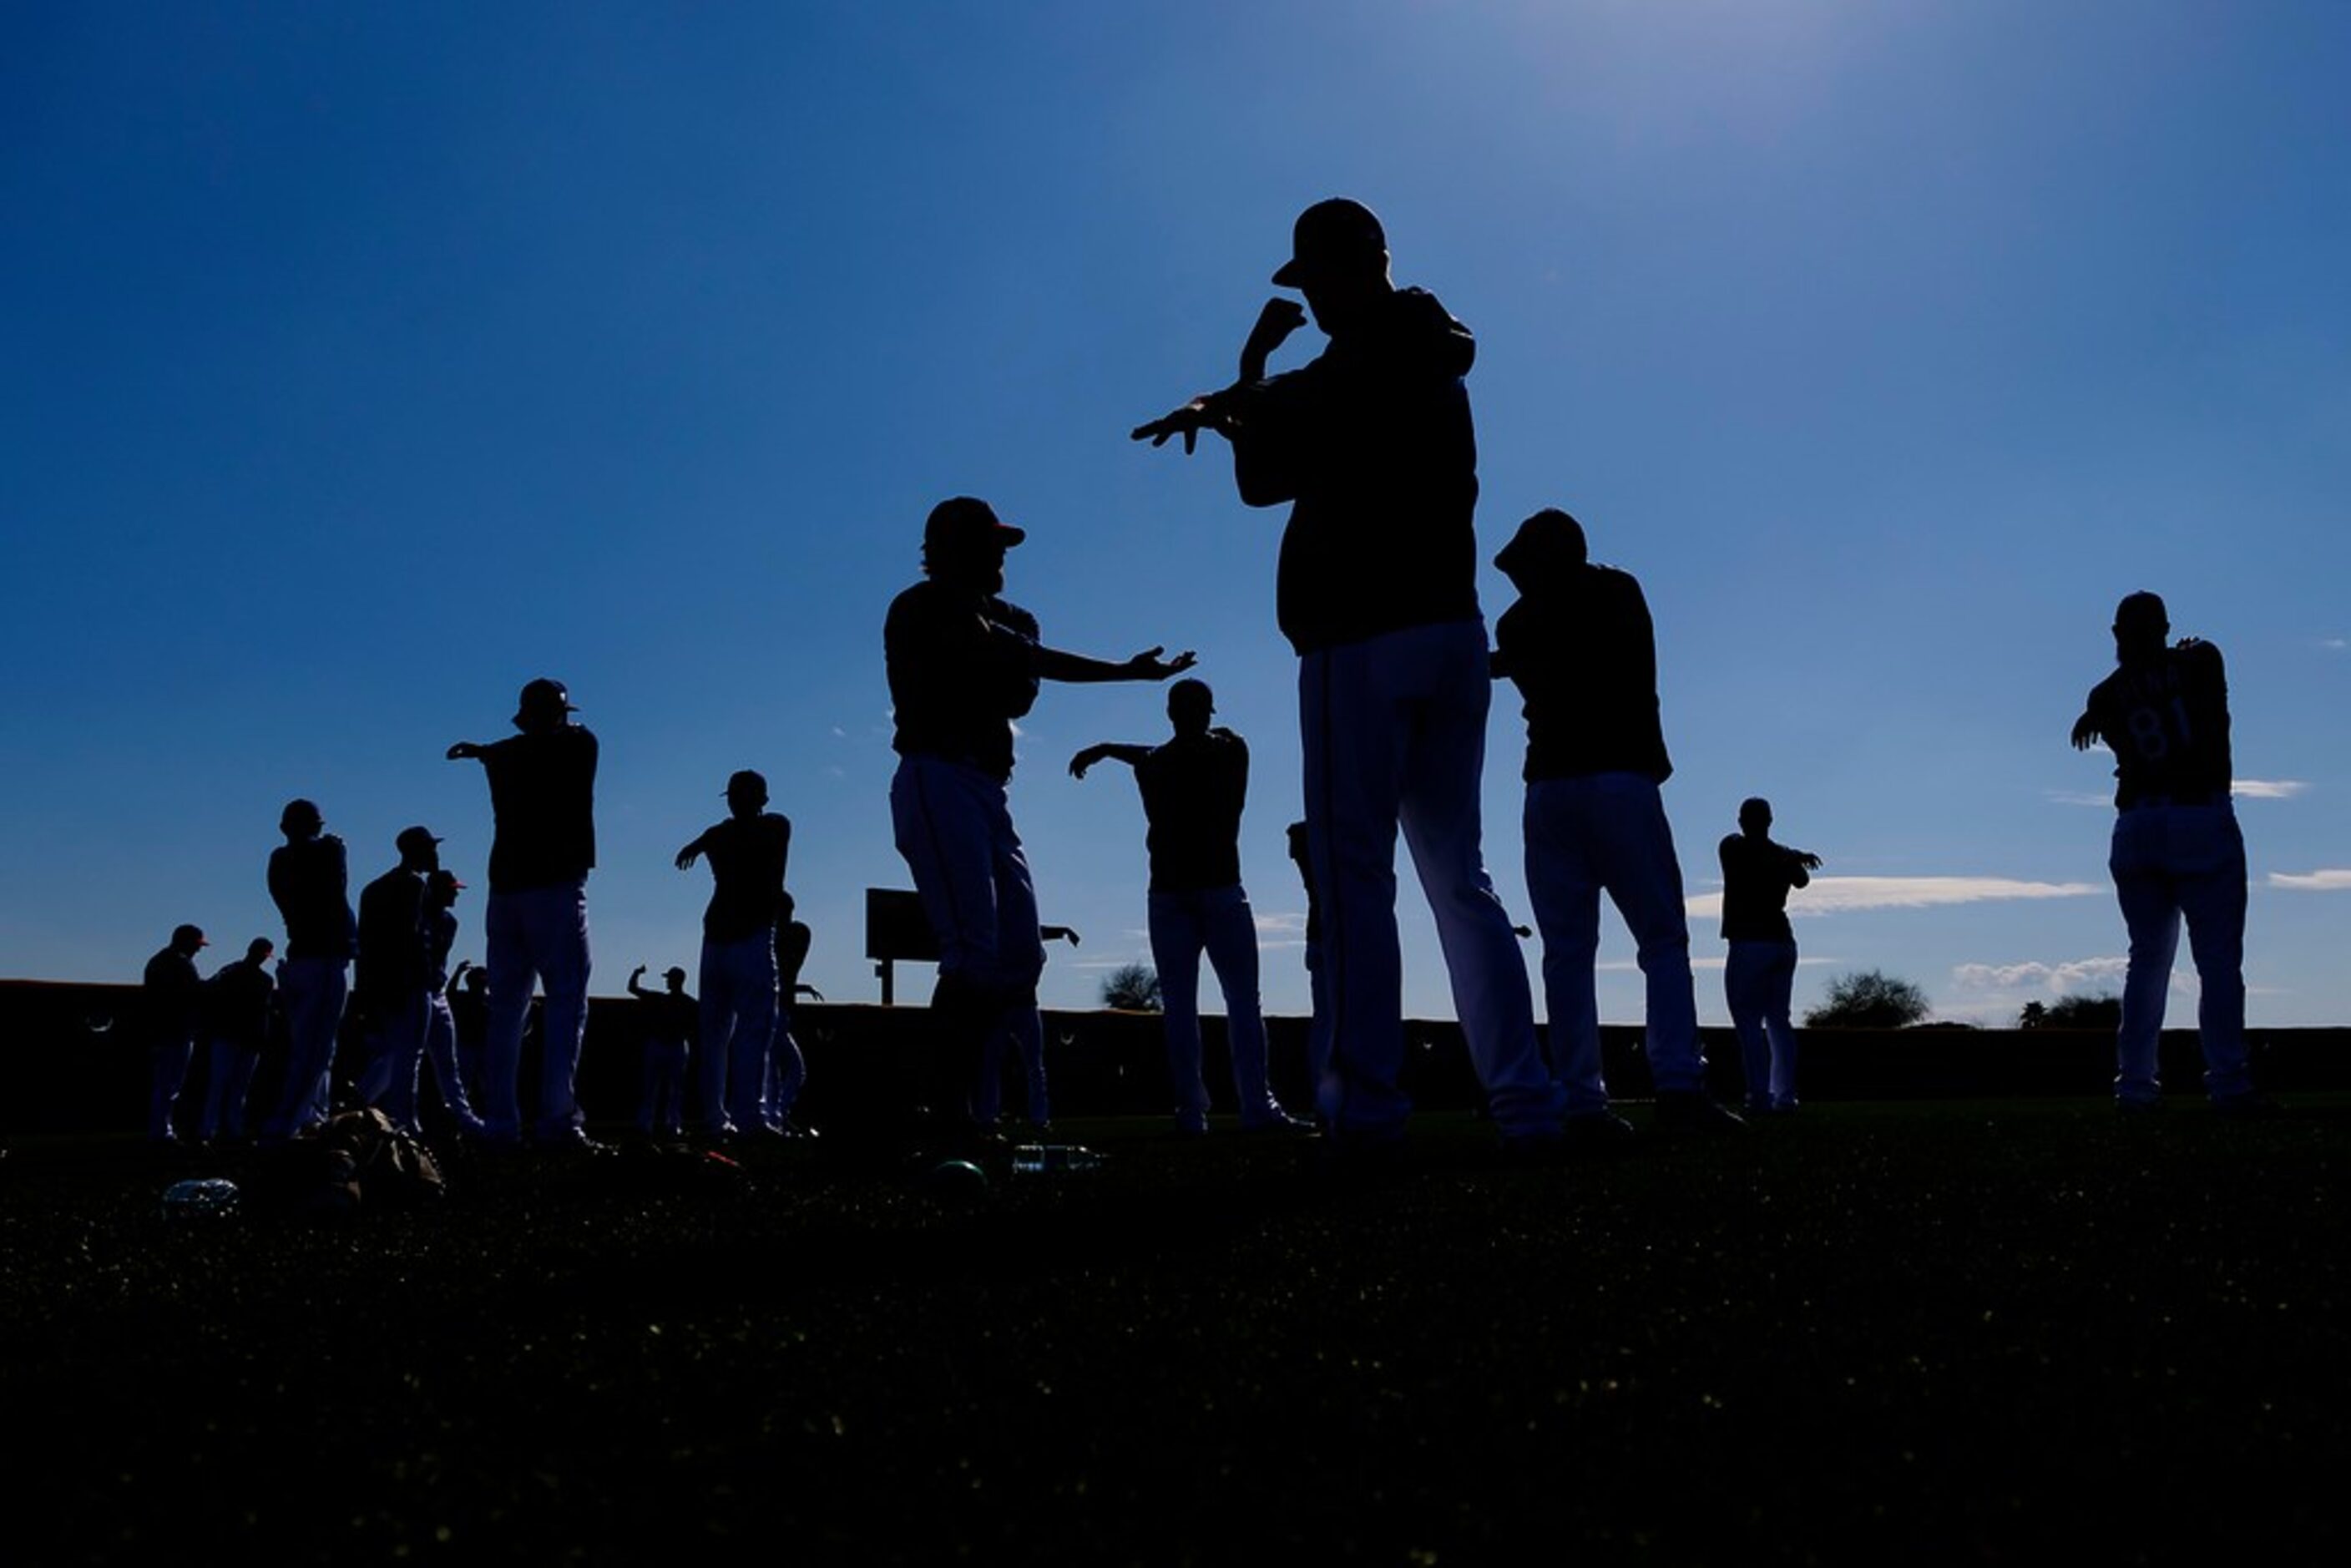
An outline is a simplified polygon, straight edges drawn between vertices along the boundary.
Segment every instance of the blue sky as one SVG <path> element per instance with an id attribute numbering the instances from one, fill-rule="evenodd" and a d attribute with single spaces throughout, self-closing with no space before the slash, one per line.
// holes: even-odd
<path id="1" fill-rule="evenodd" d="M 2257 1025 L 2345 1023 L 2351 915 L 2351 9 L 2322 3 L 1625 4 L 834 6 L 27 5 L 0 19 L 0 503 L 9 568 L 0 580 L 0 974 L 129 979 L 179 920 L 204 924 L 223 951 L 276 926 L 260 875 L 284 799 L 313 796 L 371 876 L 414 820 L 475 879 L 464 948 L 477 952 L 489 809 L 477 768 L 440 759 L 449 741 L 499 737 L 523 680 L 558 674 L 602 739 L 596 989 L 692 956 L 707 877 L 671 869 L 736 767 L 761 768 L 798 829 L 792 882 L 819 935 L 809 977 L 836 999 L 876 996 L 860 937 L 862 887 L 907 884 L 889 841 L 882 611 L 915 573 L 922 514 L 943 495 L 977 493 L 1032 530 L 1009 582 L 1057 644 L 1099 654 L 1190 646 L 1257 759 L 1244 870 L 1265 930 L 1269 1006 L 1304 1007 L 1285 823 L 1297 814 L 1294 664 L 1271 624 L 1278 515 L 1240 507 L 1220 447 L 1186 459 L 1128 444 L 1127 427 L 1225 378 L 1302 204 L 1346 192 L 1386 219 L 1398 281 L 1430 287 L 1475 330 L 1486 553 L 1536 507 L 1565 505 L 1651 598 L 1696 954 L 1715 964 L 1713 844 L 1754 792 L 1834 878 L 1802 896 L 1800 1008 L 1839 969 L 1879 966 L 1921 983 L 1945 1016 L 1998 1020 L 2028 999 L 2118 984 L 2123 936 L 2105 876 L 2106 763 L 2064 744 L 2122 592 L 2150 587 L 2230 657 L 2253 883 L 2248 972 Z M 1067 779 L 1072 749 L 1165 732 L 1155 689 L 1052 688 L 1026 724 L 1014 797 L 1048 915 L 1086 935 L 1048 970 L 1048 1005 L 1087 1004 L 1105 966 L 1144 955 L 1140 807 L 1118 770 Z M 1519 912 L 1518 714 L 1504 692 L 1490 731 L 1488 855 Z M 1450 1011 L 1424 910 L 1406 891 L 1408 1006 Z M 1603 952 L 1603 1014 L 1638 1019 L 1629 943 L 1612 917 Z M 1719 973 L 1699 970 L 1701 1016 L 1721 1021 Z"/>

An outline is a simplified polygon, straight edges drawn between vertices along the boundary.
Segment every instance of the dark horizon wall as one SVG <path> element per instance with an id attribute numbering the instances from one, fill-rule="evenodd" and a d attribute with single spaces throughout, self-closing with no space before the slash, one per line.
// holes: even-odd
<path id="1" fill-rule="evenodd" d="M 0 980 L 0 1133 L 133 1132 L 142 1127 L 150 1062 L 136 986 Z M 2114 1071 L 2110 1031 L 1980 1030 L 1929 1026 L 1902 1030 L 1801 1030 L 1801 1092 L 1806 1101 L 2105 1095 Z M 810 1062 L 801 1118 L 819 1127 L 853 1127 L 911 1102 L 926 1016 L 922 1007 L 802 1002 L 795 1009 L 795 1033 Z M 1151 1013 L 1046 1012 L 1048 1075 L 1057 1117 L 1170 1114 L 1160 1019 Z M 592 999 L 578 1091 L 592 1124 L 624 1125 L 636 1109 L 643 1036 L 643 1004 L 624 997 Z M 2252 1030 L 2257 1081 L 2273 1092 L 2351 1089 L 2351 1029 Z M 1434 1110 L 1478 1109 L 1483 1102 L 1457 1023 L 1409 1019 L 1405 1086 L 1418 1105 Z M 1267 1019 L 1276 1092 L 1295 1109 L 1311 1105 L 1304 1062 L 1306 1019 L 1277 1016 Z M 1603 1049 L 1612 1093 L 1639 1100 L 1652 1092 L 1637 1026 L 1603 1025 Z M 2163 1074 L 2174 1096 L 2194 1097 L 2202 1070 L 2193 1030 L 2165 1031 Z M 1735 1040 L 1727 1029 L 1701 1030 L 1715 1093 L 1734 1103 L 1743 1093 Z M 1216 1111 L 1233 1109 L 1222 1018 L 1203 1018 L 1207 1079 Z M 360 1058 L 357 1032 L 348 1028 L 338 1059 L 340 1081 Z M 256 1079 L 256 1102 L 273 1091 L 279 1066 L 270 1051 Z M 182 1106 L 200 1100 L 205 1073 L 201 1052 Z M 1021 1102 L 1009 1061 L 1004 1104 L 1012 1113 Z"/>

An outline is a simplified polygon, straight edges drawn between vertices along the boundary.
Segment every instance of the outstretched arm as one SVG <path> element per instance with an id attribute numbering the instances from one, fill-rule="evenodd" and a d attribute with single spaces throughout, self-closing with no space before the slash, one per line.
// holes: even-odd
<path id="1" fill-rule="evenodd" d="M 1156 645 L 1123 662 L 1114 663 L 1040 646 L 1037 651 L 1036 668 L 1039 676 L 1068 684 L 1084 684 L 1123 681 L 1161 681 L 1189 668 L 1196 662 L 1196 654 L 1188 649 L 1171 660 L 1163 658 L 1164 647 Z"/>
<path id="2" fill-rule="evenodd" d="M 706 831 L 680 850 L 676 855 L 674 862 L 678 870 L 689 870 L 705 850 L 707 835 Z"/>
<path id="3" fill-rule="evenodd" d="M 1231 387 L 1195 397 L 1161 418 L 1133 429 L 1130 439 L 1149 440 L 1156 447 L 1172 437 L 1181 435 L 1187 456 L 1196 450 L 1197 433 L 1206 428 L 1230 437 L 1235 406 L 1242 391 L 1266 378 L 1269 357 L 1307 320 L 1305 309 L 1293 299 L 1279 297 L 1266 301 L 1239 355 L 1238 378 Z"/>
<path id="4" fill-rule="evenodd" d="M 2101 730 L 2091 712 L 2085 709 L 2074 725 L 2071 736 L 2071 743 L 2075 750 L 2088 750 L 2101 737 Z"/>
<path id="5" fill-rule="evenodd" d="M 1150 747 L 1133 744 L 1103 742 L 1085 747 L 1072 757 L 1068 768 L 1072 777 L 1082 779 L 1092 766 L 1103 760 L 1118 761 L 1132 767 L 1139 765 L 1149 754 Z"/>
<path id="6" fill-rule="evenodd" d="M 1063 925 L 1040 925 L 1040 936 L 1041 941 L 1065 940 L 1074 947 L 1081 943 L 1080 934 L 1073 928 Z"/>
<path id="7" fill-rule="evenodd" d="M 443 991 L 444 998 L 454 998 L 458 994 L 464 976 L 473 967 L 469 960 L 461 960 L 450 975 Z"/>
<path id="8" fill-rule="evenodd" d="M 641 987 L 641 978 L 646 971 L 647 966 L 641 964 L 632 970 L 626 982 L 626 988 L 631 996 L 639 998 L 647 998 L 654 995 Z"/>
<path id="9" fill-rule="evenodd" d="M 462 741 L 450 746 L 445 754 L 446 760 L 479 759 L 483 756 L 485 748 L 475 743 Z"/>
<path id="10" fill-rule="evenodd" d="M 805 983 L 796 983 L 793 988 L 794 997 L 805 996 L 820 1002 L 825 999 L 821 992 L 812 986 Z"/>

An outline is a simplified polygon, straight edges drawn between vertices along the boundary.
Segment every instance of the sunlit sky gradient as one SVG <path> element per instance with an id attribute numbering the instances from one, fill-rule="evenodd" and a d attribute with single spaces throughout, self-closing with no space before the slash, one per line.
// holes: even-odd
<path id="1" fill-rule="evenodd" d="M 808 977 L 832 998 L 872 999 L 860 890 L 908 883 L 889 840 L 882 612 L 915 573 L 922 514 L 943 495 L 975 492 L 1030 529 L 1008 588 L 1060 645 L 1105 655 L 1188 645 L 1256 757 L 1244 869 L 1266 931 L 1268 1005 L 1302 1011 L 1299 892 L 1281 831 L 1297 811 L 1294 663 L 1272 625 L 1276 514 L 1240 507 L 1220 445 L 1190 459 L 1129 444 L 1127 427 L 1227 377 L 1301 205 L 1346 192 L 1385 217 L 1399 281 L 1431 287 L 1475 331 L 1486 554 L 1532 508 L 1566 505 L 1652 601 L 1703 1018 L 1721 1022 L 1713 846 L 1750 792 L 1774 800 L 1783 839 L 1825 855 L 1830 877 L 1802 895 L 1800 1009 L 1840 969 L 1876 965 L 1921 983 L 1945 1017 L 2004 1019 L 2025 999 L 2116 985 L 2124 937 L 2105 875 L 2106 758 L 2065 745 L 2122 592 L 2150 587 L 2230 657 L 2253 888 L 2248 973 L 2256 1024 L 2351 1022 L 2351 5 L 2244 3 L 1257 4 L 1220 5 L 29 5 L 0 16 L 0 506 L 8 552 L 0 628 L 0 974 L 128 980 L 181 919 L 204 925 L 221 959 L 276 924 L 261 880 L 283 800 L 309 794 L 353 847 L 355 883 L 391 864 L 394 831 L 423 821 L 473 883 L 461 951 L 478 954 L 490 812 L 479 768 L 440 759 L 450 741 L 498 737 L 524 679 L 559 675 L 604 743 L 592 918 L 600 993 L 640 963 L 691 962 L 708 878 L 671 868 L 737 767 L 760 767 L 798 828 L 792 883 L 819 936 Z M 1105 967 L 1144 955 L 1142 816 L 1124 774 L 1064 775 L 1078 746 L 1166 733 L 1154 688 L 1051 688 L 1025 726 L 1014 797 L 1048 917 L 1085 934 L 1048 969 L 1047 1005 L 1087 1005 Z M 1520 916 L 1517 705 L 1502 693 L 1491 730 L 1488 858 Z M 1409 1007 L 1450 1014 L 1424 908 L 1405 895 Z M 1603 952 L 1603 1014 L 1637 1020 L 1640 980 L 1613 915 Z"/>

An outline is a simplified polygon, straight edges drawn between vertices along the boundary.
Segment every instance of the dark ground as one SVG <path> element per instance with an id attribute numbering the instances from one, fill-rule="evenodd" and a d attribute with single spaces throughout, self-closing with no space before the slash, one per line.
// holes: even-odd
<path id="1" fill-rule="evenodd" d="M 458 1166 L 441 1207 L 326 1225 L 163 1223 L 155 1198 L 171 1176 L 120 1141 L 20 1142 L 0 1174 L 0 1322 L 14 1561 L 515 1559 L 1058 1563 L 1684 1561 L 2088 1560 L 2335 1560 L 2348 1459 L 2351 1102 L 2305 1096 L 2290 1122 L 2226 1125 L 2187 1105 L 2137 1125 L 2087 1102 L 1818 1105 L 1737 1145 L 1659 1145 L 1610 1165 L 1504 1169 L 1467 1118 L 1426 1118 L 1409 1166 L 1364 1184 L 1322 1176 L 1312 1145 L 1159 1139 L 1157 1122 L 1071 1124 L 1113 1162 L 1088 1177 L 1009 1178 L 969 1200 L 775 1153 L 738 1189 L 662 1196 L 629 1186 L 611 1163 Z"/>

